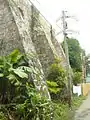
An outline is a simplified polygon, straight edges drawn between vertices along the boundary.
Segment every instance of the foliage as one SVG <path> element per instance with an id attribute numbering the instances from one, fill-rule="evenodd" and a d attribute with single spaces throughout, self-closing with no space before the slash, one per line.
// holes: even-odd
<path id="1" fill-rule="evenodd" d="M 85 51 L 83 49 L 82 52 L 82 62 L 83 66 L 85 69 L 85 76 L 84 74 L 85 77 L 89 75 L 90 73 L 90 54 L 86 55 Z"/>
<path id="2" fill-rule="evenodd" d="M 65 104 L 55 101 L 57 102 L 53 102 L 54 110 L 54 116 L 53 120 L 68 120 L 68 110 L 69 112 L 68 106 L 69 105 Z"/>
<path id="3" fill-rule="evenodd" d="M 73 120 L 74 118 L 76 108 L 77 109 L 78 109 L 82 102 L 85 98 L 86 97 L 80 96 L 79 97 L 74 95 L 73 94 L 72 101 L 72 106 L 71 111 L 69 108 L 67 103 L 63 104 L 62 102 L 58 101 L 53 101 L 53 107 L 54 105 L 53 114 L 54 112 L 53 120 Z"/>
<path id="4" fill-rule="evenodd" d="M 47 79 L 50 81 L 56 82 L 59 88 L 62 88 L 64 86 L 66 79 L 65 72 L 63 68 L 62 67 L 59 62 L 57 63 L 58 62 L 54 62 L 50 67 Z"/>
<path id="5" fill-rule="evenodd" d="M 23 65 L 27 65 L 25 58 L 25 56 L 20 54 L 18 50 L 14 50 L 10 55 L 6 56 L 1 56 L 0 59 L 0 81 L 1 79 L 0 84 L 1 82 L 0 87 L 0 103 L 6 104 L 11 102 L 16 95 L 17 94 L 17 89 L 22 88 L 23 88 L 25 87 L 21 85 L 24 83 L 25 83 L 27 78 L 28 78 L 28 74 L 26 73 L 31 72 L 31 69 L 28 67 Z M 18 91 L 18 92 L 22 92 L 20 91 L 22 90 Z M 18 88 L 16 89 L 14 88 Z"/>
<path id="6" fill-rule="evenodd" d="M 82 51 L 79 43 L 78 40 L 72 38 L 68 38 L 67 41 L 69 54 L 69 58 L 71 67 L 76 71 L 81 71 L 81 67 L 82 63 L 81 58 L 81 53 Z M 64 41 L 62 44 L 63 50 L 64 48 Z"/>
<path id="7" fill-rule="evenodd" d="M 82 82 L 82 73 L 80 72 L 74 72 L 73 79 L 73 84 L 76 85 Z"/>
<path id="8" fill-rule="evenodd" d="M 36 92 L 35 88 L 30 88 L 28 85 L 27 91 L 28 95 L 24 102 L 18 103 L 18 102 L 16 103 L 3 106 L 0 108 L 0 111 L 3 111 L 3 114 L 1 114 L 5 116 L 3 117 L 2 115 L 2 118 L 6 117 L 7 119 L 4 120 L 8 120 L 8 118 L 12 120 L 14 119 L 15 120 L 30 120 L 28 119 L 33 120 L 49 120 L 50 118 L 50 106 L 51 108 L 50 103 L 50 101 L 45 98 L 41 96 Z"/>
<path id="9" fill-rule="evenodd" d="M 14 50 L 12 53 L 6 56 L 1 56 L 0 59 L 0 105 L 0 112 L 0 116 L 2 120 L 38 120 L 49 120 L 50 108 L 50 101 L 45 98 L 38 93 L 37 92 L 35 88 L 34 84 L 32 84 L 28 78 L 29 78 L 29 74 L 33 73 L 37 74 L 37 72 L 31 67 L 29 67 L 26 56 L 21 54 L 18 50 Z"/>
<path id="10" fill-rule="evenodd" d="M 50 92 L 55 94 L 60 91 L 60 89 L 57 84 L 56 82 L 46 80 L 48 81 L 46 81 L 47 83 L 48 89 Z"/>
<path id="11" fill-rule="evenodd" d="M 16 105 L 16 117 L 18 114 L 18 116 L 17 120 L 21 120 L 19 119 L 24 120 L 25 119 L 26 120 L 30 120 L 28 119 L 33 120 L 39 119 L 44 120 L 48 120 L 50 115 L 50 108 L 49 110 L 50 105 L 50 101 L 49 101 L 43 97 L 40 96 L 40 94 L 38 94 L 34 88 L 30 88 L 27 84 L 27 91 L 28 97 L 24 102 L 24 103 Z"/>
<path id="12" fill-rule="evenodd" d="M 0 112 L 0 120 L 6 120 L 6 118 L 3 112 Z"/>
<path id="13" fill-rule="evenodd" d="M 86 55 L 88 56 L 85 55 L 85 61 L 86 71 L 86 75 L 90 74 L 90 54 Z"/>
<path id="14" fill-rule="evenodd" d="M 63 97 L 61 97 L 61 93 L 64 94 L 64 92 L 63 91 L 65 87 L 66 89 L 66 75 L 64 70 L 60 64 L 60 60 L 59 60 L 56 58 L 53 64 L 50 66 L 47 78 L 47 80 L 51 82 L 52 83 L 49 83 L 49 88 L 51 94 L 51 98 L 54 99 L 59 99 Z M 54 87 L 51 85 L 50 84 L 52 84 L 53 81 L 55 83 L 53 84 L 59 85 Z M 67 89 L 66 90 L 67 92 Z"/>
<path id="15" fill-rule="evenodd" d="M 76 95 L 73 95 L 73 96 L 72 100 L 73 98 L 72 102 L 72 107 L 75 109 L 77 109 L 81 104 L 84 99 L 85 101 L 85 96 L 81 96 L 77 97 Z"/>

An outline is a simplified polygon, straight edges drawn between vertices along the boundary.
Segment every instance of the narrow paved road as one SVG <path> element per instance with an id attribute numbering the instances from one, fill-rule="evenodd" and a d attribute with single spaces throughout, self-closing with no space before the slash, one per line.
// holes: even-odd
<path id="1" fill-rule="evenodd" d="M 90 93 L 89 93 L 86 100 L 84 100 L 82 104 L 78 110 L 76 111 L 75 120 L 90 120 Z"/>

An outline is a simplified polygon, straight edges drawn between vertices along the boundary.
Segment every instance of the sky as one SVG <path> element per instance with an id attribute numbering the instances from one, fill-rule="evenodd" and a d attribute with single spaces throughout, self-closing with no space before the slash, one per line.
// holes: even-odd
<path id="1" fill-rule="evenodd" d="M 90 15 L 89 10 L 90 12 L 90 0 L 38 0 L 38 3 L 36 0 L 32 0 L 34 1 L 34 3 L 41 12 L 46 18 L 46 19 L 54 26 L 52 27 L 56 29 L 56 33 L 57 33 L 63 29 L 59 29 L 56 24 L 56 21 L 61 15 L 62 11 L 63 10 L 67 11 L 67 14 L 71 16 L 75 16 L 74 18 L 76 19 L 69 19 L 67 20 L 68 24 L 68 29 L 79 32 L 79 34 L 78 34 L 75 32 L 69 35 L 72 37 L 78 39 L 82 48 L 85 49 L 86 53 L 86 54 L 90 53 L 90 43 L 89 45 L 90 41 Z M 63 38 L 62 33 L 58 36 L 56 36 L 59 41 L 61 42 Z M 57 24 L 61 27 L 61 22 L 58 22 Z"/>

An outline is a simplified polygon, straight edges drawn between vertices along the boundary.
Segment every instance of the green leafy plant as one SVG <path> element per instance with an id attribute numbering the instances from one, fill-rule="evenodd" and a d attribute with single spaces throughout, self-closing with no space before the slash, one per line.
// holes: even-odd
<path id="1" fill-rule="evenodd" d="M 56 101 L 54 103 L 53 101 L 54 110 L 53 108 L 54 113 L 53 120 L 69 120 L 68 116 L 69 118 L 68 113 L 69 113 L 68 104 L 64 104 Z"/>
<path id="2" fill-rule="evenodd" d="M 82 67 L 80 66 L 82 66 L 82 62 L 81 57 L 82 51 L 79 41 L 76 39 L 71 38 L 67 38 L 67 40 L 66 40 L 68 45 L 69 57 L 69 59 L 71 67 L 72 68 L 76 71 L 82 72 L 80 71 L 82 71 Z M 65 52 L 64 40 L 62 43 L 62 46 Z"/>
<path id="3" fill-rule="evenodd" d="M 55 93 L 55 94 L 60 91 L 60 89 L 57 84 L 56 82 L 46 80 L 48 81 L 46 81 L 47 83 L 48 88 L 51 93 Z"/>
<path id="4" fill-rule="evenodd" d="M 73 79 L 73 84 L 76 85 L 82 82 L 82 73 L 80 72 L 74 72 Z"/>
<path id="5" fill-rule="evenodd" d="M 50 101 L 39 94 L 36 90 L 34 84 L 31 83 L 29 79 L 29 75 L 30 77 L 31 73 L 38 74 L 36 70 L 32 67 L 33 66 L 29 67 L 26 56 L 21 54 L 18 50 L 14 50 L 13 52 L 6 56 L 1 56 L 0 59 L 0 105 L 1 103 L 0 111 L 2 111 L 0 114 L 1 119 L 4 120 L 30 120 L 49 120 L 50 118 Z"/>
<path id="6" fill-rule="evenodd" d="M 50 66 L 47 78 L 48 81 L 47 84 L 49 87 L 48 87 L 51 94 L 51 98 L 54 99 L 61 99 L 62 98 L 61 94 L 65 94 L 62 92 L 67 91 L 66 86 L 66 74 L 63 68 L 62 67 L 60 62 L 62 62 L 58 59 L 56 57 L 54 63 Z M 64 89 L 65 87 L 65 91 Z"/>
<path id="7" fill-rule="evenodd" d="M 7 120 L 3 112 L 0 112 L 0 120 Z"/>
<path id="8" fill-rule="evenodd" d="M 55 100 L 56 101 L 53 101 L 52 105 L 53 103 L 53 113 L 54 117 L 53 115 L 53 120 L 73 120 L 74 119 L 75 111 L 76 110 L 78 109 L 82 102 L 85 98 L 84 96 L 79 96 L 79 97 L 75 95 L 73 95 L 72 98 L 72 107 L 71 111 L 67 103 L 63 103 L 59 101 Z"/>
<path id="9" fill-rule="evenodd" d="M 24 80 L 28 78 L 28 72 L 32 72 L 32 70 L 28 67 L 23 65 L 27 64 L 25 58 L 25 56 L 21 54 L 20 53 L 18 50 L 14 50 L 10 55 L 6 56 L 1 56 L 0 59 L 0 81 L 1 79 L 0 84 L 1 82 L 0 91 L 1 96 L 0 99 L 0 103 L 4 103 L 3 104 L 11 102 L 10 98 L 11 99 L 13 99 L 14 96 L 12 95 L 15 95 L 16 91 L 15 87 L 22 86 L 22 84 L 24 81 Z"/>
<path id="10" fill-rule="evenodd" d="M 64 83 L 65 85 L 66 77 L 65 79 L 66 75 L 65 77 L 65 71 L 64 70 L 59 63 L 53 63 L 50 67 L 48 77 L 47 77 L 49 81 L 51 81 L 56 82 L 59 87 L 63 87 Z"/>
<path id="11" fill-rule="evenodd" d="M 45 98 L 41 96 L 36 92 L 35 88 L 31 87 L 27 84 L 26 86 L 27 88 L 27 92 L 28 96 L 26 100 L 25 99 L 24 103 L 16 105 L 16 117 L 18 114 L 18 118 L 16 119 L 20 120 L 19 119 L 25 120 L 24 119 L 26 120 L 31 119 L 29 120 L 34 120 L 38 119 L 41 120 L 39 119 L 44 120 L 49 120 L 50 112 L 49 105 L 50 107 L 50 101 L 49 101 Z"/>

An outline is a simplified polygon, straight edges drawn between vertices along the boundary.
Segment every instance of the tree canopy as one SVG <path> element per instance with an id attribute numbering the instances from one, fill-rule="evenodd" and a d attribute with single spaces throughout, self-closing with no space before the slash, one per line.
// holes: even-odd
<path id="1" fill-rule="evenodd" d="M 69 58 L 71 67 L 76 71 L 81 71 L 81 66 L 82 62 L 81 57 L 81 53 L 82 51 L 79 43 L 78 40 L 71 38 L 67 38 L 68 49 L 69 53 Z M 64 49 L 64 43 L 63 41 L 62 46 Z"/>
<path id="2" fill-rule="evenodd" d="M 90 74 L 90 55 L 89 53 L 86 57 L 85 55 L 85 61 L 86 71 L 86 75 Z"/>

